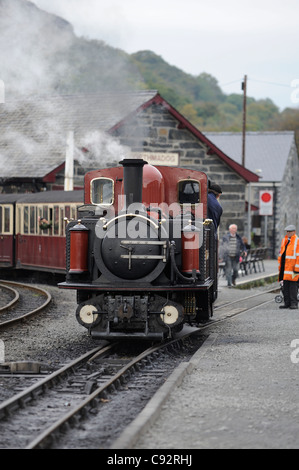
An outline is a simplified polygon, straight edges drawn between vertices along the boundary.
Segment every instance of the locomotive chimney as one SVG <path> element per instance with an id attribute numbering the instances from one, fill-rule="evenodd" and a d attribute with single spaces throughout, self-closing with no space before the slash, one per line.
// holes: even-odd
<path id="1" fill-rule="evenodd" d="M 148 163 L 142 159 L 125 159 L 118 163 L 123 164 L 124 189 L 124 194 L 126 198 L 126 207 L 133 203 L 142 203 L 142 197 L 143 175 L 143 166 Z"/>

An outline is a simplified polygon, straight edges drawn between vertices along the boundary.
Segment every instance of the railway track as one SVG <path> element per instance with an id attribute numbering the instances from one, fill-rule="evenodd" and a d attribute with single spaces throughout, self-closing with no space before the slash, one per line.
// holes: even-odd
<path id="1" fill-rule="evenodd" d="M 7 327 L 22 321 L 45 309 L 51 301 L 51 295 L 45 290 L 39 287 L 29 285 L 17 282 L 0 280 L 0 287 L 2 299 L 2 302 L 0 306 L 0 329 Z"/>
<path id="2" fill-rule="evenodd" d="M 110 394 L 118 390 L 131 394 L 132 390 L 138 388 L 144 396 L 144 384 L 146 380 L 160 379 L 160 384 L 169 374 L 169 364 L 173 368 L 178 364 L 174 359 L 178 347 L 182 352 L 186 338 L 179 341 L 172 341 L 154 346 L 144 350 L 144 345 L 139 344 L 140 354 L 132 358 L 132 344 L 128 347 L 121 346 L 119 351 L 113 352 L 118 348 L 118 344 L 114 343 L 103 348 L 97 348 L 28 388 L 0 405 L 0 426 L 2 438 L 0 447 L 9 448 L 13 442 L 13 448 L 44 448 L 55 446 L 55 442 L 60 440 L 67 429 L 84 422 L 84 418 L 89 414 L 94 415 L 100 407 L 102 413 L 106 403 L 110 403 Z M 169 358 L 167 368 L 164 361 L 167 354 Z M 199 346 L 198 340 L 194 348 Z M 133 349 L 139 346 L 133 345 Z M 109 419 L 113 421 L 113 415 Z"/>
<path id="3" fill-rule="evenodd" d="M 132 393 L 141 395 L 140 413 L 150 396 L 146 397 L 145 389 L 156 380 L 156 389 L 149 390 L 151 396 L 164 383 L 181 361 L 186 365 L 193 352 L 199 348 L 206 338 L 206 330 L 217 323 L 245 312 L 256 306 L 274 301 L 272 289 L 236 301 L 217 306 L 217 319 L 190 331 L 178 339 L 151 347 L 133 358 L 121 346 L 122 353 L 110 356 L 117 344 L 94 350 L 33 385 L 0 405 L 0 426 L 4 431 L 0 434 L 5 437 L 0 445 L 9 449 L 13 435 L 13 446 L 19 448 L 46 448 L 50 447 L 67 448 L 93 448 L 90 430 L 93 437 L 95 446 L 105 448 L 113 446 L 113 442 L 121 432 L 129 436 L 126 430 L 138 412 L 137 399 L 133 401 L 134 414 L 129 411 L 128 399 L 132 400 Z M 109 432 L 105 426 L 101 428 L 101 423 L 109 423 Z M 182 354 L 177 353 L 178 343 L 183 350 Z M 119 390 L 115 399 L 111 398 L 116 390 Z M 68 432 L 75 426 L 76 433 Z M 182 371 L 186 372 L 189 368 L 183 366 Z M 145 422 L 151 417 L 148 413 Z M 159 359 L 163 350 L 163 359 Z M 134 441 L 132 436 L 129 446 Z M 74 434 L 80 440 L 75 439 Z"/>

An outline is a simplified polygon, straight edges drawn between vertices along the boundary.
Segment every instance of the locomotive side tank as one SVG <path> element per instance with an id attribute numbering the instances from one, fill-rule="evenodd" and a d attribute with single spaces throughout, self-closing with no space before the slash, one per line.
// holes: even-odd
<path id="1" fill-rule="evenodd" d="M 171 167 L 155 167 L 140 159 L 124 159 L 119 167 L 91 171 L 85 175 L 85 203 L 79 210 L 79 220 L 69 223 L 66 234 L 67 250 L 67 271 L 66 282 L 59 284 L 61 288 L 76 289 L 78 305 L 76 315 L 78 322 L 86 328 L 93 337 L 102 339 L 143 338 L 158 340 L 171 336 L 186 323 L 194 324 L 206 321 L 213 315 L 213 303 L 217 295 L 216 251 L 213 224 L 207 218 L 207 176 L 204 172 Z"/>

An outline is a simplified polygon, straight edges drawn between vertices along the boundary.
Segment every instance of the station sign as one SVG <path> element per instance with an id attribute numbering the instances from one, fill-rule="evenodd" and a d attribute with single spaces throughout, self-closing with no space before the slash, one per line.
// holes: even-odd
<path id="1" fill-rule="evenodd" d="M 274 191 L 270 190 L 259 191 L 259 215 L 264 216 L 272 216 L 273 214 L 273 192 Z"/>
<path id="2" fill-rule="evenodd" d="M 132 152 L 131 154 L 131 158 L 139 158 L 143 159 L 152 165 L 173 166 L 178 166 L 179 162 L 179 154 L 177 153 L 152 152 Z"/>

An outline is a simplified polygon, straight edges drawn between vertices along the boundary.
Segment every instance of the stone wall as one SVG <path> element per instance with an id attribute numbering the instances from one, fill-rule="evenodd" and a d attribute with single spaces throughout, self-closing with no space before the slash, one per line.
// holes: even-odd
<path id="1" fill-rule="evenodd" d="M 114 134 L 119 138 L 122 144 L 129 145 L 133 152 L 173 152 L 179 154 L 179 165 L 183 167 L 202 171 L 206 173 L 209 179 L 213 180 L 222 187 L 223 193 L 220 198 L 220 202 L 223 208 L 223 215 L 221 221 L 219 232 L 220 237 L 227 232 L 228 227 L 231 223 L 235 223 L 239 226 L 239 234 L 244 235 L 245 199 L 245 192 L 246 182 L 230 168 L 215 154 L 208 153 L 208 148 L 195 136 L 187 129 L 181 127 L 179 122 L 170 114 L 166 108 L 159 105 L 153 105 L 142 112 Z"/>
<path id="2" fill-rule="evenodd" d="M 284 174 L 282 179 L 281 188 L 278 195 L 280 204 L 279 205 L 279 212 L 276 225 L 277 229 L 277 235 L 280 243 L 285 234 L 284 227 L 290 224 L 294 224 L 297 229 L 297 235 L 299 232 L 299 203 L 298 205 L 299 197 L 299 166 L 297 149 L 294 141 L 288 160 Z"/>

